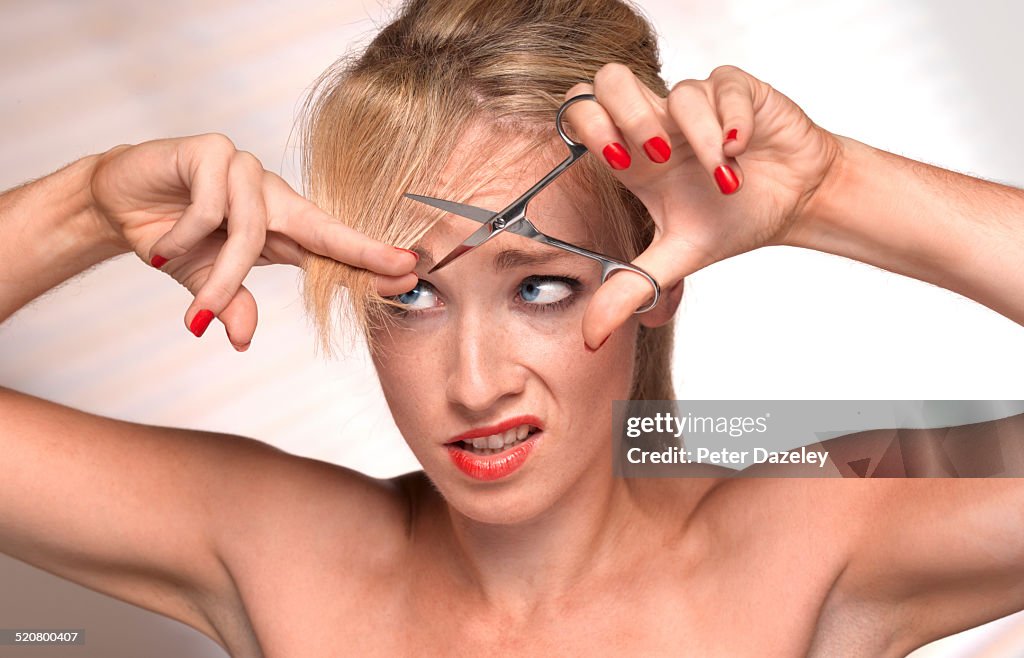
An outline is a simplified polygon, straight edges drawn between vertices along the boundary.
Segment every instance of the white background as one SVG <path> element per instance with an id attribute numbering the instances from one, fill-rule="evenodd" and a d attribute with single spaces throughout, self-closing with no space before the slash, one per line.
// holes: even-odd
<path id="1" fill-rule="evenodd" d="M 0 0 L 0 190 L 42 175 L 86 154 L 158 137 L 220 131 L 297 185 L 291 130 L 297 107 L 315 76 L 336 58 L 371 37 L 394 3 L 289 1 L 80 2 Z M 249 353 L 235 354 L 217 321 L 199 341 L 183 326 L 190 293 L 130 254 L 107 263 L 36 301 L 0 328 L 0 384 L 93 412 L 134 421 L 229 432 L 261 439 L 293 452 L 350 466 L 380 477 L 417 468 L 390 418 L 371 368 L 359 353 L 328 363 L 314 358 L 312 333 L 302 313 L 295 269 L 282 266 L 259 268 L 245 280 L 260 305 L 260 323 Z M 1024 142 L 1018 120 L 1024 94 L 1017 67 L 1024 54 L 1019 34 L 1024 8 L 1011 2 L 901 2 L 719 1 L 650 0 L 641 4 L 661 34 L 665 79 L 705 78 L 717 64 L 737 65 L 781 90 L 828 130 L 908 157 L 1019 187 L 1024 185 Z M 954 293 L 839 257 L 778 246 L 733 258 L 689 277 L 680 315 L 674 367 L 679 397 L 773 399 L 1024 399 L 1024 328 Z M 90 648 L 75 655 L 223 656 L 222 650 L 191 629 L 63 581 L 4 557 L 0 559 L 0 628 L 27 624 L 86 628 Z M 919 652 L 921 656 L 973 656 L 1009 622 L 966 633 Z"/>

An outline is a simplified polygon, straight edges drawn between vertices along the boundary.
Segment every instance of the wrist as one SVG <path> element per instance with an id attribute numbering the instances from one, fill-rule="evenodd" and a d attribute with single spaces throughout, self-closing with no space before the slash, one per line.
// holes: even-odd
<path id="1" fill-rule="evenodd" d="M 55 241 L 48 244 L 70 264 L 80 272 L 108 259 L 132 251 L 131 247 L 113 228 L 96 205 L 92 192 L 93 176 L 104 155 L 91 155 L 74 162 L 63 171 L 68 175 L 62 182 L 61 188 L 65 190 L 63 207 L 52 217 Z"/>
<path id="2" fill-rule="evenodd" d="M 0 195 L 0 263 L 4 263 L 4 276 L 0 278 L 0 323 L 22 306 L 64 281 L 107 259 L 129 251 L 97 211 L 92 200 L 91 176 L 99 156 L 87 156 L 52 174 Z"/>
<path id="3" fill-rule="evenodd" d="M 955 290 L 960 284 L 954 280 L 958 268 L 954 265 L 965 257 L 951 238 L 963 229 L 939 213 L 931 211 L 929 204 L 933 202 L 913 168 L 916 163 L 847 137 L 835 135 L 836 154 L 824 178 L 781 243 L 838 255 Z"/>
<path id="4" fill-rule="evenodd" d="M 81 201 L 83 205 L 72 223 L 73 231 L 78 234 L 83 244 L 90 245 L 97 255 L 108 254 L 102 258 L 133 252 L 133 247 L 113 227 L 100 208 L 93 193 L 95 177 L 99 169 L 120 152 L 131 147 L 129 145 L 119 145 L 101 154 L 89 156 L 76 163 L 82 165 L 82 180 L 76 184 L 76 188 L 81 187 Z"/>
<path id="5" fill-rule="evenodd" d="M 859 156 L 856 150 L 860 143 L 840 135 L 831 135 L 832 153 L 829 164 L 821 181 L 813 190 L 798 210 L 790 227 L 778 243 L 784 245 L 832 252 L 825 246 L 834 246 L 833 241 L 840 237 L 849 237 L 842 224 L 843 218 L 842 205 L 849 189 L 857 185 L 855 178 L 856 171 L 850 171 L 850 159 Z"/>

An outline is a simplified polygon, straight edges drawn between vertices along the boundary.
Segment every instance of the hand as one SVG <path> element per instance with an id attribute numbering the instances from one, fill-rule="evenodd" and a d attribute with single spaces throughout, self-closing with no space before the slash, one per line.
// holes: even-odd
<path id="1" fill-rule="evenodd" d="M 414 287 L 418 278 L 411 273 L 417 260 L 416 254 L 380 243 L 341 223 L 296 193 L 282 178 L 264 169 L 256 156 L 240 150 L 223 134 L 156 140 L 133 146 L 119 146 L 101 156 L 93 172 L 91 188 L 96 210 L 110 225 L 119 240 L 146 262 L 167 272 L 196 296 L 184 315 L 185 325 L 199 337 L 214 316 L 222 320 L 230 341 L 239 352 L 248 348 L 257 324 L 257 308 L 253 296 L 241 283 L 254 265 L 285 264 L 299 266 L 309 251 L 378 273 L 377 286 L 381 295 L 396 295 Z"/>
<path id="2" fill-rule="evenodd" d="M 675 85 L 667 98 L 659 97 L 622 64 L 607 64 L 597 72 L 593 85 L 582 83 L 570 89 L 565 98 L 593 92 L 598 102 L 578 102 L 566 110 L 565 118 L 593 154 L 606 159 L 620 181 L 644 203 L 657 227 L 651 245 L 633 262 L 654 276 L 664 292 L 658 307 L 640 316 L 641 322 L 651 327 L 668 321 L 677 307 L 684 277 L 712 263 L 767 245 L 784 244 L 785 237 L 804 217 L 807 208 L 841 152 L 840 140 L 815 124 L 786 96 L 734 66 L 717 67 L 706 80 L 685 80 Z M 650 298 L 650 286 L 641 276 L 617 275 L 610 278 L 595 294 L 584 315 L 583 335 L 589 346 L 597 346 Z"/>

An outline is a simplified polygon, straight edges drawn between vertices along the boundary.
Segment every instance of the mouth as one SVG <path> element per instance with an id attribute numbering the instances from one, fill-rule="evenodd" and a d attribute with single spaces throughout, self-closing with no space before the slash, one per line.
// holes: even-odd
<path id="1" fill-rule="evenodd" d="M 506 421 L 497 425 L 474 429 L 450 440 L 444 445 L 457 468 L 474 479 L 483 480 L 495 480 L 509 475 L 523 464 L 537 442 L 543 430 L 543 424 L 533 416 L 520 416 Z"/>
<path id="2" fill-rule="evenodd" d="M 528 440 L 533 435 L 541 431 L 539 427 L 525 423 L 499 433 L 478 437 L 452 441 L 446 445 L 480 456 L 486 456 L 497 455 L 513 449 Z"/>
<path id="3" fill-rule="evenodd" d="M 521 435 L 525 426 L 527 434 L 534 433 L 544 428 L 544 424 L 535 415 L 525 414 L 512 417 L 495 424 L 473 428 L 446 441 L 446 445 L 453 445 L 467 442 L 471 447 L 481 449 L 497 449 L 510 442 L 523 439 Z M 476 439 L 487 439 L 483 442 L 477 442 Z"/>

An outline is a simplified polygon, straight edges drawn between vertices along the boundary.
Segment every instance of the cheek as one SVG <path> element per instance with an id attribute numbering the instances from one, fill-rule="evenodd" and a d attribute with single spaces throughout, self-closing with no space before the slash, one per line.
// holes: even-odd
<path id="1" fill-rule="evenodd" d="M 591 408 L 592 404 L 610 407 L 609 400 L 629 398 L 635 364 L 635 351 L 638 323 L 631 319 L 611 335 L 606 343 L 595 353 L 587 349 L 582 334 L 582 322 L 585 303 L 580 303 L 563 313 L 539 313 L 534 318 L 523 320 L 516 327 L 528 347 L 519 354 L 522 363 L 542 379 L 545 385 L 554 395 L 577 400 L 573 408 Z"/>
<path id="2" fill-rule="evenodd" d="M 436 404 L 437 382 L 442 380 L 438 371 L 440 360 L 435 350 L 425 348 L 423 339 L 410 329 L 393 328 L 388 332 L 372 333 L 369 339 L 376 349 L 372 353 L 372 361 L 378 376 L 385 398 L 399 428 L 404 430 L 408 423 L 415 424 L 424 419 L 422 410 Z"/>

